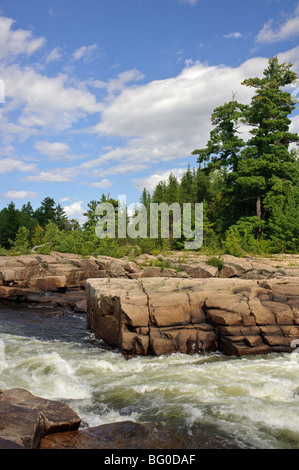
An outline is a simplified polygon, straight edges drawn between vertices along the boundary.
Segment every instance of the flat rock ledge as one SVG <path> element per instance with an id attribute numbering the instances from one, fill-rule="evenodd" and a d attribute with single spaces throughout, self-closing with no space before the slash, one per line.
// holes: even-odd
<path id="1" fill-rule="evenodd" d="M 131 280 L 127 279 L 90 279 L 86 281 L 87 314 L 88 326 L 97 337 L 118 348 L 127 358 L 139 355 L 164 355 L 178 352 L 186 354 L 198 353 L 203 354 L 219 351 L 226 355 L 242 356 L 252 354 L 264 354 L 274 352 L 294 352 L 293 340 L 299 339 L 299 277 L 289 277 L 264 279 L 217 278 L 195 279 L 185 279 L 156 277 Z"/>
<path id="2" fill-rule="evenodd" d="M 68 308 L 80 313 L 86 313 L 85 282 L 87 278 L 128 278 L 131 274 L 141 271 L 137 265 L 126 260 L 119 260 L 104 256 L 92 257 L 94 256 L 84 257 L 74 254 L 51 252 L 50 255 L 37 254 L 14 256 L 0 256 L 0 300 L 7 301 L 34 303 Z"/>
<path id="3" fill-rule="evenodd" d="M 165 256 L 141 255 L 132 261 L 130 257 L 119 259 L 106 256 L 93 256 L 83 257 L 76 254 L 52 252 L 48 255 L 36 254 L 13 256 L 0 256 L 0 301 L 17 301 L 50 305 L 56 307 L 64 307 L 82 313 L 86 313 L 85 283 L 88 278 L 135 280 L 154 277 L 182 279 L 205 279 L 209 278 L 240 279 L 265 279 L 299 277 L 299 255 L 274 255 L 268 258 L 250 257 L 239 258 L 229 255 L 222 255 L 220 267 L 210 266 L 210 257 L 193 252 L 172 252 Z"/>
<path id="4" fill-rule="evenodd" d="M 108 449 L 199 449 L 204 448 L 211 449 L 238 448 L 238 444 L 230 437 L 211 426 L 201 425 L 193 432 L 192 439 L 185 431 L 158 423 L 139 423 L 128 421 L 106 424 L 94 427 L 80 427 L 81 418 L 63 402 L 50 400 L 35 396 L 25 389 L 18 388 L 0 392 L 0 449 Z"/>

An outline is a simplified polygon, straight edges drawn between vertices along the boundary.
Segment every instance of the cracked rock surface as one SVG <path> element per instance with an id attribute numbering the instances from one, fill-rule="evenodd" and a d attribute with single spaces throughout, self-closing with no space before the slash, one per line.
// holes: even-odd
<path id="1" fill-rule="evenodd" d="M 229 355 L 262 354 L 272 352 L 293 352 L 292 341 L 299 338 L 299 277 L 289 277 L 265 279 L 217 278 L 193 279 L 185 279 L 156 277 L 133 280 L 125 279 L 88 279 L 86 285 L 88 326 L 99 338 L 120 349 L 125 356 L 146 355 L 162 355 L 177 352 L 189 354 L 198 353 L 209 353 L 217 350 Z"/>

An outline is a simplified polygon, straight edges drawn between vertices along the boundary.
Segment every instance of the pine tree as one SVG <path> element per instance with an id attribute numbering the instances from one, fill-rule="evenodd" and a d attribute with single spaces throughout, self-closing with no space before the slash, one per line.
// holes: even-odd
<path id="1" fill-rule="evenodd" d="M 290 144 L 299 140 L 298 134 L 288 132 L 291 121 L 288 117 L 295 108 L 290 94 L 282 89 L 290 84 L 297 78 L 297 74 L 290 70 L 293 64 L 279 64 L 277 57 L 270 59 L 267 69 L 265 69 L 263 78 L 252 78 L 244 80 L 243 84 L 257 89 L 250 105 L 245 112 L 246 122 L 254 128 L 250 132 L 252 136 L 242 153 L 238 168 L 238 175 L 236 182 L 245 188 L 255 201 L 255 213 L 257 218 L 262 221 L 269 217 L 267 204 L 264 204 L 274 186 L 280 181 L 289 181 L 293 184 L 297 171 L 295 164 L 295 159 L 289 149 Z M 257 239 L 260 239 L 262 231 L 262 222 L 257 228 Z"/>
<path id="2" fill-rule="evenodd" d="M 233 172 L 237 171 L 240 151 L 244 146 L 244 141 L 237 135 L 238 127 L 244 116 L 247 106 L 231 100 L 230 102 L 216 108 L 213 113 L 211 118 L 211 122 L 214 127 L 210 133 L 210 138 L 205 148 L 201 149 L 197 149 L 192 152 L 192 155 L 198 155 L 198 163 L 206 169 L 206 174 L 216 169 L 225 168 Z"/>
<path id="3" fill-rule="evenodd" d="M 55 212 L 55 204 L 56 206 L 54 199 L 50 197 L 46 197 L 42 202 L 40 207 L 35 211 L 35 216 L 39 224 L 43 227 L 44 227 L 51 221 L 55 222 L 56 213 Z"/>
<path id="4" fill-rule="evenodd" d="M 55 218 L 54 220 L 60 230 L 63 230 L 67 228 L 68 222 L 67 216 L 64 210 L 60 204 L 56 204 L 58 205 L 55 208 Z"/>
<path id="5" fill-rule="evenodd" d="M 18 230 L 20 226 L 20 211 L 16 208 L 14 203 L 10 202 L 7 207 L 2 210 L 0 216 L 0 245 L 6 248 L 10 248 L 10 244 L 9 240 L 14 240 L 16 236 Z"/>
<path id="6" fill-rule="evenodd" d="M 279 186 L 280 182 L 287 181 L 294 184 L 298 171 L 293 153 L 289 151 L 290 144 L 299 141 L 298 135 L 289 132 L 290 121 L 289 116 L 294 109 L 290 93 L 284 91 L 284 87 L 290 84 L 297 78 L 297 74 L 291 70 L 292 64 L 279 64 L 277 57 L 271 58 L 262 78 L 251 78 L 244 80 L 242 84 L 257 89 L 249 105 L 245 105 L 232 101 L 215 109 L 212 118 L 212 123 L 215 127 L 210 134 L 210 140 L 205 148 L 194 150 L 193 154 L 199 155 L 198 160 L 203 172 L 210 174 L 217 169 L 222 169 L 225 183 L 225 189 L 222 193 L 222 202 L 227 206 L 226 217 L 230 226 L 241 218 L 248 217 L 256 227 L 256 238 L 260 240 L 263 228 L 267 229 L 266 222 L 270 216 L 269 207 L 272 189 Z M 252 137 L 245 143 L 237 134 L 238 124 L 242 122 L 252 127 L 250 133 Z"/>

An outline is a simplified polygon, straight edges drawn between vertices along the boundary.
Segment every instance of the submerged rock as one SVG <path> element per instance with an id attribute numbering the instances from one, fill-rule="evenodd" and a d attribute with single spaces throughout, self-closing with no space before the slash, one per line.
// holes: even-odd
<path id="1" fill-rule="evenodd" d="M 130 421 L 123 421 L 80 430 L 71 432 L 51 434 L 41 440 L 40 448 L 43 449 L 230 449 L 239 448 L 238 444 L 233 441 L 231 437 L 219 432 L 213 426 L 199 426 L 197 430 L 192 430 L 192 437 L 183 429 L 176 428 L 158 423 L 144 423 L 142 424 Z"/>

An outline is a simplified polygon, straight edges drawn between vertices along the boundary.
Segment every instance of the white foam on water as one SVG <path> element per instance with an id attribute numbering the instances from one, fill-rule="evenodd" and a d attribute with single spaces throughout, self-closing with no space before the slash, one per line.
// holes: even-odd
<path id="1" fill-rule="evenodd" d="M 7 367 L 7 363 L 5 357 L 5 345 L 3 340 L 1 338 L 0 340 L 0 371 Z"/>
<path id="2" fill-rule="evenodd" d="M 46 398 L 64 400 L 91 426 L 126 420 L 139 421 L 161 419 L 165 420 L 177 417 L 191 426 L 202 423 L 212 424 L 248 444 L 262 448 L 272 448 L 290 445 L 299 449 L 299 421 L 298 416 L 299 394 L 299 354 L 281 354 L 241 358 L 231 358 L 216 354 L 207 356 L 175 354 L 157 357 L 138 357 L 127 361 L 120 353 L 73 343 L 65 343 L 57 341 L 42 341 L 35 338 L 0 334 L 0 389 L 23 387 L 35 394 Z"/>

